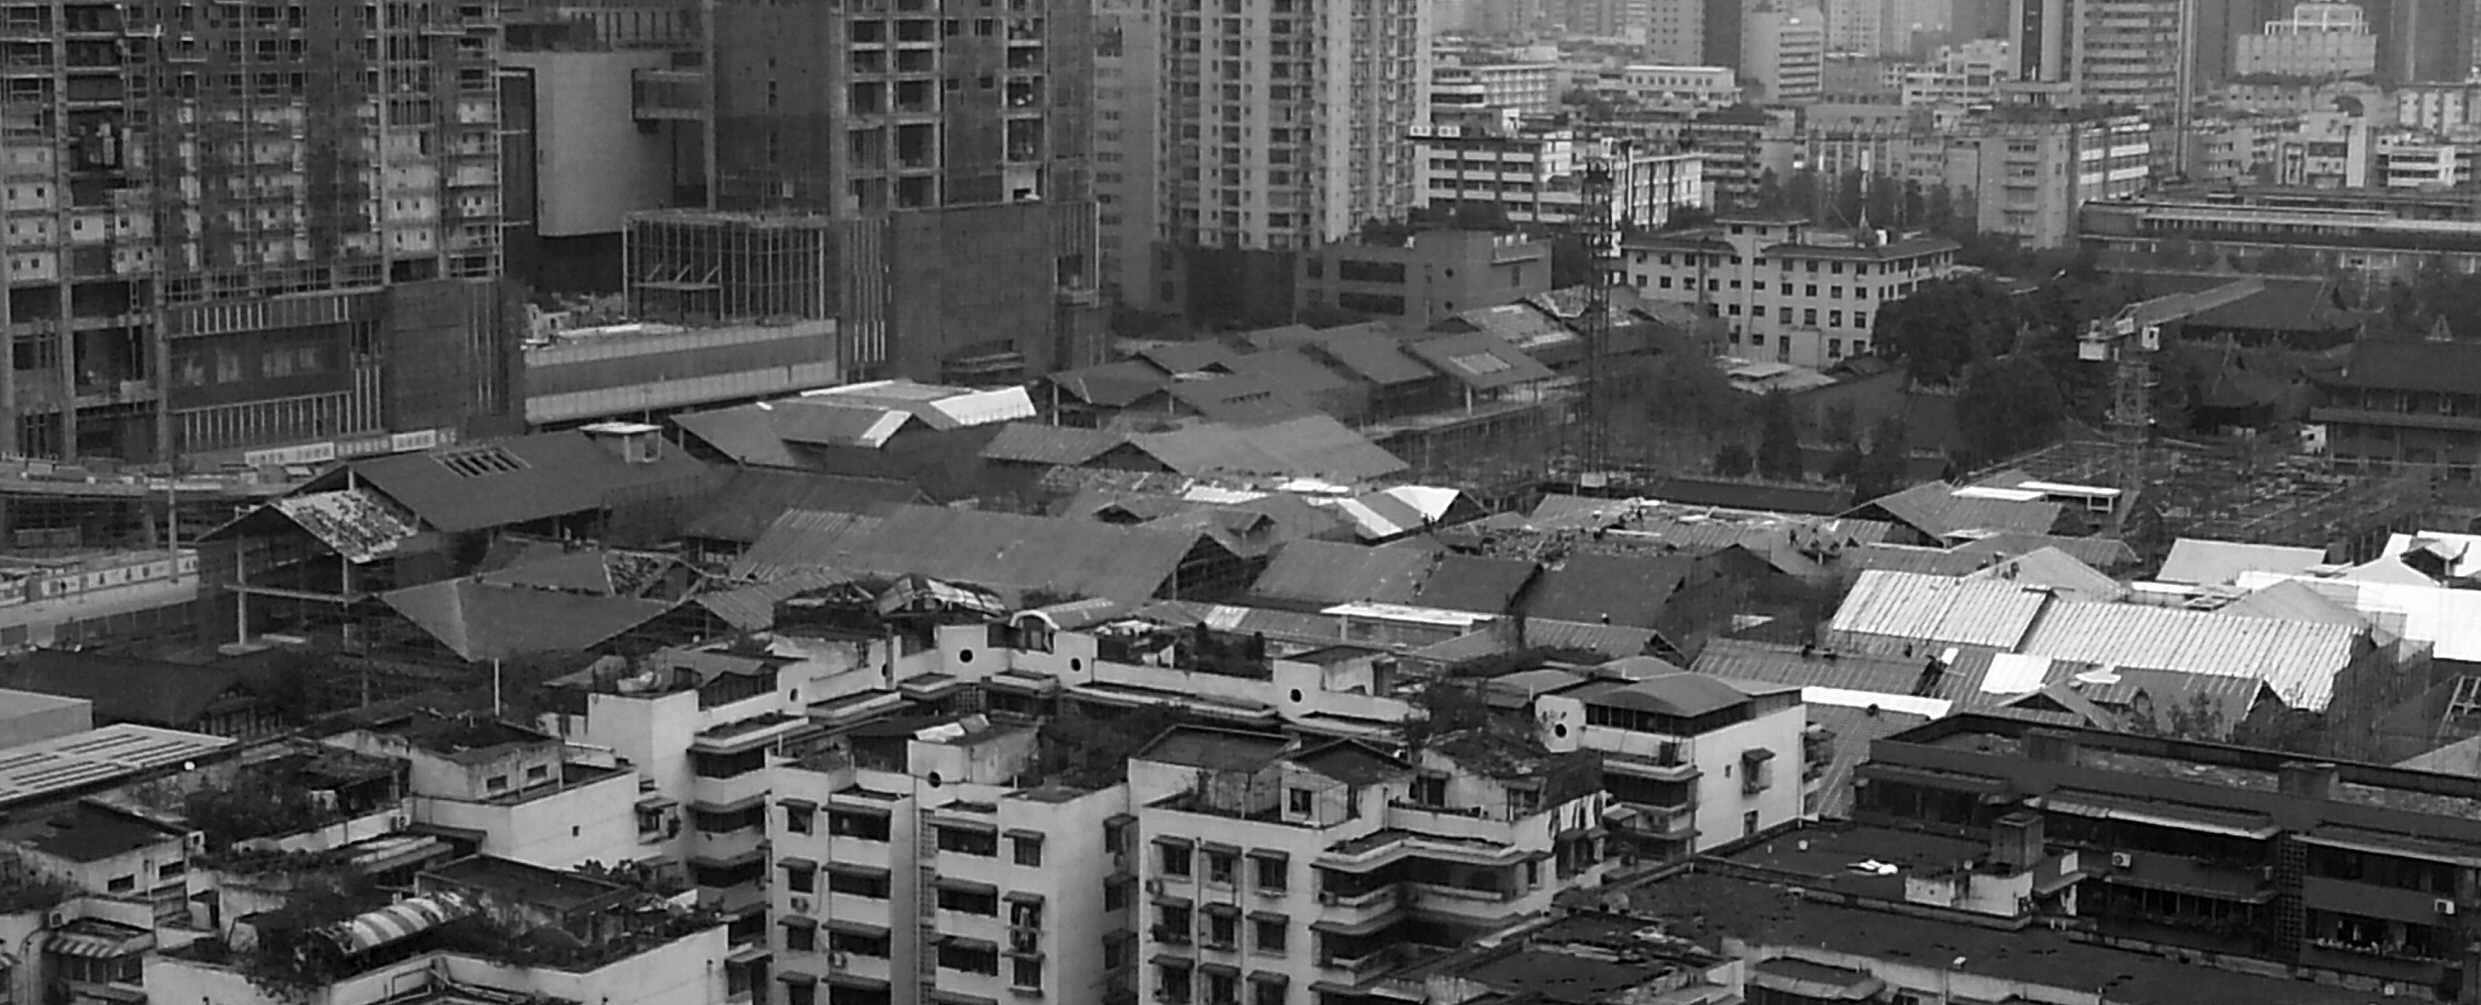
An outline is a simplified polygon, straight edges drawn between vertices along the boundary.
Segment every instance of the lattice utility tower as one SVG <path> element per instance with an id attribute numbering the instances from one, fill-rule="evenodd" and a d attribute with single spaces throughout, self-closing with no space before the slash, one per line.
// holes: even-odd
<path id="1" fill-rule="evenodd" d="M 1573 222 L 1587 255 L 1589 266 L 1586 301 L 1580 319 L 1586 344 L 1586 377 L 1580 412 L 1575 423 L 1581 434 L 1575 456 L 1577 484 L 1582 487 L 1585 475 L 1607 473 L 1610 450 L 1608 420 L 1608 347 L 1610 328 L 1610 275 L 1618 266 L 1618 248 L 1609 206 L 1613 182 L 1609 160 L 1596 155 L 1586 161 L 1580 182 L 1581 206 Z"/>
<path id="2" fill-rule="evenodd" d="M 2079 359 L 2113 364 L 2113 400 L 2108 420 L 2115 446 L 2114 463 L 2120 494 L 2113 518 L 2115 535 L 2123 533 L 2145 479 L 2145 456 L 2153 422 L 2151 406 L 2152 355 L 2161 348 L 2162 318 L 2151 318 L 2147 308 L 2157 301 L 2129 306 L 2111 319 L 2091 321 L 2079 340 Z"/>

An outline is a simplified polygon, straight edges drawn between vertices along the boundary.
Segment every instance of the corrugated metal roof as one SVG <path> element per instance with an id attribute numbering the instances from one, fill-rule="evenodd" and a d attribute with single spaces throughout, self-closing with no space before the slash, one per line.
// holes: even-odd
<path id="1" fill-rule="evenodd" d="M 1217 342 L 1204 341 L 1162 343 L 1141 348 L 1136 354 L 1139 358 L 1169 374 L 1193 373 L 1217 369 L 1229 370 L 1235 355 L 1231 350 Z"/>
<path id="2" fill-rule="evenodd" d="M 1062 392 L 1084 403 L 1100 407 L 1117 408 L 1129 406 L 1168 386 L 1169 379 L 1153 367 L 1139 360 L 1124 360 L 1053 374 L 1046 378 Z"/>
<path id="3" fill-rule="evenodd" d="M 1300 393 L 1271 377 L 1257 374 L 1236 374 L 1197 380 L 1177 380 L 1170 387 L 1168 392 L 1178 401 L 1208 420 L 1240 426 L 1264 425 L 1316 413 L 1316 408 Z"/>
<path id="4" fill-rule="evenodd" d="M 1003 427 L 979 453 L 980 458 L 988 460 L 1050 465 L 1082 465 L 1127 442 L 1124 434 L 1112 431 L 1021 423 L 1011 423 Z"/>
<path id="5" fill-rule="evenodd" d="M 1492 333 L 1476 332 L 1443 335 L 1410 343 L 1405 349 L 1455 380 L 1474 390 L 1488 391 L 1551 379 L 1555 374 L 1502 337 Z"/>
<path id="6" fill-rule="evenodd" d="M 2270 573 L 2246 573 L 2238 585 L 2255 590 L 2289 579 L 2300 583 L 2324 597 L 2358 613 L 2379 628 L 2406 640 L 2432 644 L 2435 659 L 2481 663 L 2481 591 L 2445 588 L 2440 586 L 2329 579 L 2304 576 L 2285 577 Z"/>
<path id="7" fill-rule="evenodd" d="M 827 569 L 804 569 L 770 581 L 723 591 L 700 594 L 692 600 L 725 622 L 745 631 L 761 631 L 772 627 L 776 605 L 781 601 L 812 590 L 820 589 L 851 581 L 845 574 Z"/>
<path id="8" fill-rule="evenodd" d="M 2176 541 L 2154 579 L 2162 582 L 2201 585 L 2235 585 L 2242 574 L 2250 572 L 2301 573 L 2326 560 L 2322 549 L 2182 538 Z"/>
<path id="9" fill-rule="evenodd" d="M 1945 539 L 1967 531 L 2048 533 L 2053 529 L 2064 509 L 2056 502 L 2025 501 L 1957 496 L 1954 487 L 1940 481 L 1915 486 L 1869 502 L 1862 509 L 1876 509 L 1934 539 Z"/>
<path id="10" fill-rule="evenodd" d="M 493 586 L 470 579 L 452 579 L 381 594 L 381 600 L 460 657 L 470 662 L 539 653 L 574 652 L 588 649 L 658 617 L 672 608 L 673 604 L 627 597 L 592 596 L 520 587 Z"/>
<path id="11" fill-rule="evenodd" d="M 1350 602 L 1412 603 L 1435 563 L 1434 556 L 1418 549 L 1372 547 L 1328 541 L 1297 540 L 1280 547 L 1251 590 L 1251 595 L 1268 601 L 1325 606 Z"/>
<path id="12" fill-rule="evenodd" d="M 2057 548 L 2090 567 L 2106 572 L 2125 569 L 2136 564 L 2138 557 L 2132 547 L 2122 540 L 2108 537 L 2077 537 L 2019 532 L 2002 532 L 1962 543 L 1949 550 L 1961 555 L 2012 557 L 2048 547 Z"/>
<path id="13" fill-rule="evenodd" d="M 1130 441 L 1168 467 L 1184 475 L 1241 474 L 1318 478 L 1343 483 L 1366 481 L 1404 471 L 1409 465 L 1331 417 L 1312 415 L 1251 428 L 1199 423 L 1173 432 L 1134 435 Z"/>
<path id="14" fill-rule="evenodd" d="M 377 490 L 432 528 L 452 533 L 501 527 L 602 508 L 614 494 L 671 483 L 687 485 L 707 471 L 704 465 L 676 450 L 664 450 L 652 462 L 632 463 L 578 431 L 527 436 L 490 444 L 462 446 L 351 462 L 347 467 L 355 478 Z M 303 493 L 344 487 L 343 471 L 333 471 L 312 482 Z"/>
<path id="15" fill-rule="evenodd" d="M 274 500 L 269 504 L 351 563 L 364 564 L 391 553 L 401 544 L 419 532 L 412 517 L 376 493 L 355 489 L 343 489 L 308 493 Z"/>
<path id="16" fill-rule="evenodd" d="M 2458 579 L 2481 577 L 2481 535 L 2431 531 L 2422 531 L 2416 534 L 2392 533 L 2381 552 L 2381 558 L 2399 558 L 2409 553 L 2426 553 L 2430 559 L 2439 562 L 2441 570 L 2447 578 Z"/>
<path id="17" fill-rule="evenodd" d="M 2051 587 L 2055 596 L 2069 600 L 2116 600 L 2127 592 L 2119 582 L 2081 562 L 2059 549 L 2046 547 L 2002 562 L 1971 574 L 1966 578 Z"/>
<path id="18" fill-rule="evenodd" d="M 913 506 L 893 510 L 875 529 L 839 541 L 844 554 L 830 565 L 854 572 L 890 575 L 919 574 L 1015 595 L 1037 590 L 1074 596 L 1141 601 L 1170 586 L 1180 565 L 1205 539 L 1198 533 L 981 511 Z"/>
<path id="19" fill-rule="evenodd" d="M 757 540 L 784 512 L 795 509 L 860 514 L 882 512 L 891 506 L 924 501 L 920 488 L 902 481 L 756 468 L 735 470 L 708 499 L 705 507 L 683 532 L 683 536 L 745 543 Z"/>
<path id="20" fill-rule="evenodd" d="M 1850 691 L 1909 696 L 1923 676 L 1923 661 L 1856 654 L 1823 654 L 1813 651 L 1805 656 L 1799 648 L 1748 640 L 1721 638 L 1710 640 L 1694 662 L 1694 671 L 1719 677 Z"/>
<path id="21" fill-rule="evenodd" d="M 2051 600 L 2048 595 L 2008 583 L 1879 570 L 1863 572 L 1829 624 L 1829 632 L 2016 649 Z"/>
<path id="22" fill-rule="evenodd" d="M 1573 554 L 1541 573 L 1523 606 L 1528 617 L 1652 628 L 1670 597 L 1686 579 L 1693 565 L 1690 559 L 1674 555 L 1653 556 L 1588 553 Z"/>
<path id="23" fill-rule="evenodd" d="M 1518 596 L 1539 569 L 1533 562 L 1516 559 L 1449 554 L 1439 560 L 1420 585 L 1411 602 L 1415 605 L 1439 609 L 1498 615 L 1511 610 Z"/>
<path id="24" fill-rule="evenodd" d="M 2364 634 L 2349 626 L 2272 619 L 2129 604 L 2059 602 L 2046 612 L 2023 641 L 2022 652 L 2113 666 L 2173 670 L 2263 679 L 2293 707 L 2316 711 L 2327 707 L 2335 677 L 2357 657 Z"/>
<path id="25" fill-rule="evenodd" d="M 778 578 L 801 570 L 836 568 L 842 559 L 846 539 L 864 536 L 877 527 L 881 517 L 844 513 L 795 509 L 783 512 L 734 564 L 729 574 L 734 580 L 765 580 Z"/>
<path id="26" fill-rule="evenodd" d="M 1999 559 L 1994 555 L 1962 553 L 1953 549 L 1880 543 L 1866 545 L 1843 552 L 1838 558 L 1839 568 L 1852 573 L 1874 570 L 1898 571 L 1941 576 L 1960 577 L 1979 570 Z"/>
<path id="27" fill-rule="evenodd" d="M 1633 709 L 1686 718 L 1702 715 L 1743 704 L 1750 700 L 1749 694 L 1717 678 L 1690 672 L 1673 672 L 1625 683 L 1611 682 L 1604 686 L 1580 688 L 1573 694 L 1587 704 Z"/>
<path id="28" fill-rule="evenodd" d="M 1394 336 L 1363 326 L 1317 332 L 1313 340 L 1318 350 L 1338 365 L 1372 383 L 1384 386 L 1415 382 L 1436 377 L 1435 372 L 1405 351 Z"/>

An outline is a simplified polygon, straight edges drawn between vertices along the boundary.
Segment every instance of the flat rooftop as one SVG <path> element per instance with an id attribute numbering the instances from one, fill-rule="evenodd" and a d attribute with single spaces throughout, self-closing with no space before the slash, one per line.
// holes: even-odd
<path id="1" fill-rule="evenodd" d="M 235 741 L 220 737 L 132 724 L 120 724 L 0 750 L 0 806 L 66 793 L 114 781 L 152 769 L 176 765 L 232 747 Z"/>
<path id="2" fill-rule="evenodd" d="M 423 877 L 480 890 L 511 900 L 564 912 L 598 906 L 604 901 L 624 898 L 632 892 L 626 886 L 571 872 L 561 871 L 494 856 L 474 855 L 425 870 Z"/>
<path id="3" fill-rule="evenodd" d="M 1746 939 L 1753 947 L 1796 946 L 1909 966 L 1944 969 L 2006 981 L 2083 991 L 2107 985 L 2113 1005 L 2369 1005 L 2372 993 L 2182 964 L 2160 957 L 2088 945 L 2040 926 L 2014 931 L 1805 900 L 1799 891 L 1773 884 L 1690 872 L 1621 891 L 1604 891 L 1605 900 L 1624 899 L 1628 911 L 1659 916 L 1665 932 L 1711 946 L 1724 937 Z"/>
<path id="4" fill-rule="evenodd" d="M 1904 873 L 1945 870 L 1986 855 L 1989 848 L 1979 842 L 1884 828 L 1858 826 L 1796 830 L 1744 848 L 1725 857 L 1736 864 L 1806 877 L 1822 888 L 1901 901 Z M 1855 868 L 1865 862 L 1896 866 L 1897 872 L 1882 876 Z"/>

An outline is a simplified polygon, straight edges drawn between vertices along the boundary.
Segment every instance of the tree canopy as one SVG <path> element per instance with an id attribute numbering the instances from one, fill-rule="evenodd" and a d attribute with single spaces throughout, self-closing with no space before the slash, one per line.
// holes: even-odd
<path id="1" fill-rule="evenodd" d="M 1911 378 L 1925 385 L 1950 385 L 1972 365 L 2010 350 L 2021 321 L 2016 303 L 1995 284 L 1981 277 L 1968 276 L 1929 282 L 1904 299 L 1885 305 L 1877 313 L 1872 337 L 1881 345 L 1893 345 Z"/>

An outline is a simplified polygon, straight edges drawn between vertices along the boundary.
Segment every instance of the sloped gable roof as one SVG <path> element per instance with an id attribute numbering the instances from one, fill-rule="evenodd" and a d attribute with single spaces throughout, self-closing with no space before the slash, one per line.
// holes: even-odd
<path id="1" fill-rule="evenodd" d="M 1881 570 L 1863 571 L 1827 626 L 1830 632 L 2010 649 L 2018 648 L 2051 599 L 2049 595 L 2011 583 Z"/>
<path id="2" fill-rule="evenodd" d="M 1535 563 L 1519 559 L 1450 554 L 1439 559 L 1414 594 L 1411 603 L 1415 606 L 1447 610 L 1496 615 L 1512 610 L 1519 596 L 1539 570 Z"/>
<path id="3" fill-rule="evenodd" d="M 2127 591 L 2120 583 L 2055 548 L 2044 548 L 2013 558 L 2007 559 L 1972 573 L 1967 577 L 2051 588 L 2055 596 L 2071 600 L 2116 600 Z"/>
<path id="4" fill-rule="evenodd" d="M 1126 435 L 1112 431 L 1023 423 L 1012 423 L 1003 427 L 979 453 L 982 459 L 1020 463 L 1075 466 L 1088 463 L 1126 442 Z"/>
<path id="5" fill-rule="evenodd" d="M 2155 577 L 2160 582 L 2199 585 L 2231 585 L 2247 572 L 2298 573 L 2324 562 L 2325 555 L 2322 549 L 2210 540 L 2182 538 L 2176 541 Z"/>
<path id="6" fill-rule="evenodd" d="M 1229 373 L 1235 354 L 1219 343 L 1208 341 L 1193 341 L 1157 344 L 1140 349 L 1136 354 L 1138 358 L 1167 374 L 1173 375 L 1221 370 Z"/>
<path id="7" fill-rule="evenodd" d="M 1268 376 L 1253 374 L 1236 374 L 1205 379 L 1176 381 L 1168 388 L 1172 397 L 1209 420 L 1240 426 L 1258 425 L 1286 420 L 1315 413 L 1316 409 L 1293 389 Z"/>
<path id="8" fill-rule="evenodd" d="M 1287 543 L 1277 551 L 1252 588 L 1252 595 L 1268 600 L 1324 606 L 1358 602 L 1412 604 L 1435 561 L 1430 554 L 1416 549 L 1376 548 L 1337 542 L 1301 540 Z"/>
<path id="9" fill-rule="evenodd" d="M 1500 336 L 1486 331 L 1443 335 L 1410 343 L 1405 349 L 1442 373 L 1474 390 L 1488 391 L 1550 379 L 1555 376 L 1549 369 Z"/>
<path id="10" fill-rule="evenodd" d="M 2107 665 L 2247 677 L 2266 680 L 2289 705 L 2314 711 L 2326 708 L 2336 676 L 2354 660 L 2365 631 L 2346 625 L 2265 618 L 2129 604 L 2097 603 L 2061 603 L 2045 614 L 2024 638 L 2022 652 Z"/>
<path id="11" fill-rule="evenodd" d="M 1665 604 L 1687 578 L 1692 567 L 1691 559 L 1677 556 L 1635 556 L 1589 553 L 1573 554 L 1541 573 L 1523 604 L 1527 617 L 1653 628 Z"/>
<path id="12" fill-rule="evenodd" d="M 570 652 L 591 648 L 654 619 L 673 608 L 669 603 L 625 597 L 597 596 L 511 586 L 494 586 L 471 579 L 452 579 L 381 594 L 380 600 L 466 661 L 473 662 L 539 653 Z"/>
<path id="13" fill-rule="evenodd" d="M 531 435 L 493 444 L 461 446 L 352 462 L 347 467 L 355 478 L 375 488 L 428 526 L 451 533 L 506 526 L 602 508 L 613 493 L 698 477 L 706 466 L 674 450 L 665 450 L 652 462 L 631 463 L 579 431 Z M 341 487 L 342 473 L 333 472 L 305 486 L 305 492 Z"/>
<path id="14" fill-rule="evenodd" d="M 838 543 L 844 554 L 834 566 L 853 572 L 887 575 L 917 574 L 1016 595 L 1038 590 L 1072 596 L 1131 601 L 1148 599 L 1170 586 L 1181 563 L 1199 546 L 1215 547 L 1195 532 L 938 507 L 912 506 L 893 510 L 877 527 Z"/>
<path id="15" fill-rule="evenodd" d="M 784 512 L 795 509 L 860 514 L 880 512 L 892 506 L 926 501 L 918 487 L 903 481 L 745 467 L 734 472 L 708 498 L 705 506 L 682 533 L 686 537 L 745 542 L 755 541 Z"/>
<path id="16" fill-rule="evenodd" d="M 846 539 L 864 536 L 876 528 L 883 517 L 834 512 L 793 509 L 782 513 L 733 564 L 729 574 L 734 580 L 771 579 L 803 570 L 836 568 L 844 555 Z"/>
<path id="17" fill-rule="evenodd" d="M 2064 511 L 2060 503 L 2046 501 L 2026 502 L 1955 495 L 1955 488 L 1943 482 L 1928 482 L 1868 502 L 1860 511 L 1875 509 L 1935 539 L 1944 539 L 1965 531 L 2009 531 L 2049 533 Z"/>
<path id="18" fill-rule="evenodd" d="M 1158 369 L 1141 360 L 1123 360 L 1048 375 L 1045 379 L 1069 397 L 1089 405 L 1111 408 L 1127 407 L 1167 387 L 1171 380 Z"/>

